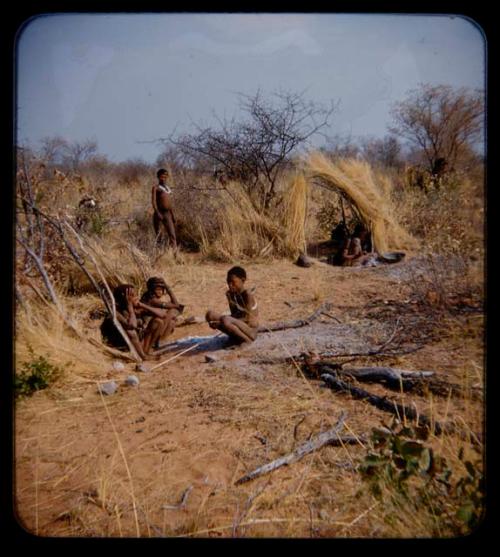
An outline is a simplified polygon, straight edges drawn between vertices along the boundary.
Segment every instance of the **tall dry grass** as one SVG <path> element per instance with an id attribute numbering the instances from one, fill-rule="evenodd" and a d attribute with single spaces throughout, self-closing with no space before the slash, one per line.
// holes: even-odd
<path id="1" fill-rule="evenodd" d="M 250 259 L 276 257 L 292 257 L 305 248 L 305 221 L 307 202 L 307 185 L 303 177 L 299 175 L 286 185 L 283 207 L 274 214 L 267 214 L 258 211 L 245 189 L 237 182 L 229 182 L 222 202 L 216 210 L 216 232 L 209 235 L 203 228 L 203 223 L 198 220 L 198 227 L 202 241 L 202 253 L 205 258 L 220 261 L 232 261 L 238 259 Z"/>

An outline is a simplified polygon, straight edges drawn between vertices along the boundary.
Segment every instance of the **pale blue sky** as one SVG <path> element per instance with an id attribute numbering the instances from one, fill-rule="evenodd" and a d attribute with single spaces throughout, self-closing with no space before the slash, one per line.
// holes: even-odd
<path id="1" fill-rule="evenodd" d="M 470 20 L 461 17 L 429 15 L 295 14 L 55 14 L 31 19 L 18 38 L 17 73 L 18 141 L 36 146 L 42 137 L 59 135 L 71 140 L 96 139 L 100 152 L 116 162 L 137 156 L 153 163 L 160 151 L 159 146 L 140 142 L 168 136 L 172 129 L 189 130 L 190 121 L 212 123 L 211 111 L 228 116 L 237 115 L 237 91 L 253 95 L 259 87 L 264 94 L 279 89 L 303 91 L 308 99 L 320 102 L 341 101 L 327 134 L 384 136 L 387 131 L 390 107 L 420 82 L 477 88 L 485 88 L 485 41 L 481 32 Z"/>

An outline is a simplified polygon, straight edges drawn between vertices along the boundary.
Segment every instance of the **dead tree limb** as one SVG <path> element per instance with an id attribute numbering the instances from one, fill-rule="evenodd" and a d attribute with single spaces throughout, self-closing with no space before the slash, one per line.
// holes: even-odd
<path id="1" fill-rule="evenodd" d="M 318 358 L 350 358 L 349 362 L 359 357 L 390 357 L 413 353 L 423 348 L 424 345 L 420 346 L 397 349 L 391 349 L 387 351 L 380 352 L 379 349 L 369 350 L 365 352 L 337 353 L 330 351 L 323 352 L 315 355 Z M 294 357 L 284 356 L 265 358 L 251 359 L 252 363 L 263 364 L 290 363 L 299 360 L 306 360 L 312 356 L 306 353 L 302 353 Z"/>
<path id="2" fill-rule="evenodd" d="M 114 297 L 108 283 L 101 270 L 99 265 L 94 257 L 84 246 L 83 240 L 76 230 L 67 222 L 64 223 L 67 227 L 75 236 L 82 250 L 92 261 L 96 270 L 99 275 L 109 297 L 104 296 L 102 289 L 97 285 L 98 292 L 105 304 L 112 318 L 114 326 L 120 333 L 127 345 L 134 359 L 139 362 L 142 360 L 136 350 L 127 334 L 117 318 L 115 302 Z M 95 287 L 97 283 L 95 280 L 91 280 Z M 86 276 L 90 276 L 88 272 Z"/>
<path id="3" fill-rule="evenodd" d="M 235 481 L 235 486 L 244 483 L 275 470 L 281 466 L 288 465 L 301 459 L 308 454 L 317 450 L 326 445 L 340 445 L 343 443 L 354 443 L 360 441 L 354 437 L 340 437 L 339 432 L 343 427 L 346 415 L 346 413 L 342 412 L 337 423 L 334 427 L 303 444 L 290 454 L 279 458 L 269 463 L 259 467 Z"/>
<path id="4" fill-rule="evenodd" d="M 333 375 L 327 373 L 323 373 L 320 378 L 332 389 L 350 394 L 354 398 L 367 401 L 374 406 L 380 409 L 396 415 L 401 419 L 406 418 L 420 423 L 430 428 L 433 426 L 436 434 L 440 434 L 447 430 L 451 431 L 455 429 L 448 425 L 444 426 L 438 422 L 434 422 L 427 416 L 419 413 L 413 408 L 409 406 L 404 406 L 398 403 L 393 400 L 378 396 L 344 381 Z"/>
<path id="5" fill-rule="evenodd" d="M 425 395 L 428 391 L 440 396 L 448 397 L 450 394 L 454 396 L 463 396 L 463 390 L 459 385 L 436 378 L 434 371 L 410 371 L 393 368 L 385 367 L 342 368 L 339 364 L 326 362 L 307 362 L 303 363 L 303 371 L 308 375 L 314 378 L 320 378 L 323 372 L 354 379 L 361 382 L 376 382 L 394 390 L 406 392 L 413 392 Z M 480 389 L 471 389 L 471 396 L 475 399 L 481 399 L 482 393 Z"/>
<path id="6" fill-rule="evenodd" d="M 332 303 L 324 303 L 312 314 L 304 319 L 300 319 L 283 322 L 278 322 L 267 325 L 262 325 L 258 328 L 258 332 L 270 332 L 288 329 L 293 328 L 299 328 L 308 325 L 318 318 L 323 312 L 329 311 L 332 307 Z"/>
<path id="7" fill-rule="evenodd" d="M 424 414 L 420 414 L 415 408 L 409 406 L 405 406 L 385 397 L 378 396 L 344 381 L 328 373 L 323 373 L 320 378 L 333 390 L 344 392 L 349 394 L 354 398 L 361 400 L 366 400 L 375 407 L 398 416 L 399 420 L 409 419 L 427 427 L 437 435 L 445 433 L 458 433 L 465 438 L 469 438 L 469 436 L 452 424 L 443 424 L 430 418 Z M 474 433 L 470 438 L 473 443 L 477 445 L 480 440 L 480 436 Z"/>
<path id="8" fill-rule="evenodd" d="M 120 333 L 128 347 L 134 361 L 142 361 L 131 341 L 116 316 L 116 309 L 113 295 L 105 277 L 102 272 L 99 265 L 93 256 L 86 248 L 82 238 L 74 228 L 66 221 L 53 218 L 33 205 L 29 200 L 22 198 L 38 216 L 42 216 L 56 231 L 63 241 L 70 255 L 92 284 L 103 301 L 108 311 L 112 318 L 114 326 Z M 40 273 L 53 302 L 59 310 L 68 325 L 80 336 L 82 336 L 63 312 L 42 261 L 36 255 L 27 245 L 21 237 L 17 239 L 23 246 L 26 251 L 34 261 Z M 90 258 L 107 292 L 107 297 L 104 293 L 103 290 L 90 272 L 85 266 L 85 262 L 68 239 L 64 229 L 64 226 L 74 234 L 82 252 Z M 123 354 L 118 351 L 112 351 L 113 355 L 128 358 Z M 107 348 L 97 343 L 98 347 Z M 92 344 L 97 344 L 92 339 Z"/>

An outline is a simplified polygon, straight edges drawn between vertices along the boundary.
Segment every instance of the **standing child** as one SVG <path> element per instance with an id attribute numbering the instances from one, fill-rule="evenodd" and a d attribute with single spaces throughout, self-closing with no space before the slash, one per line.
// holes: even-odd
<path id="1" fill-rule="evenodd" d="M 152 346 L 156 348 L 159 341 L 170 335 L 173 331 L 175 327 L 177 316 L 181 314 L 184 309 L 184 305 L 179 304 L 172 290 L 161 277 L 152 277 L 147 280 L 147 289 L 141 298 L 141 302 L 155 308 L 160 308 L 165 311 L 165 316 L 162 323 L 155 326 L 153 335 L 151 336 L 150 341 L 146 347 L 148 349 Z M 163 298 L 166 293 L 170 298 L 170 302 L 165 301 Z"/>
<path id="2" fill-rule="evenodd" d="M 168 174 L 166 169 L 161 168 L 157 172 L 158 183 L 152 187 L 152 204 L 154 212 L 153 217 L 153 222 L 157 243 L 159 242 L 162 227 L 167 234 L 170 244 L 177 251 L 177 244 L 175 226 L 175 220 L 171 198 L 172 192 L 171 188 L 167 185 L 166 181 Z"/>
<path id="3" fill-rule="evenodd" d="M 254 341 L 257 335 L 258 327 L 258 320 L 257 303 L 252 293 L 244 287 L 247 277 L 246 271 L 242 267 L 236 266 L 228 270 L 227 277 L 228 291 L 225 293 L 228 300 L 231 315 L 220 315 L 209 309 L 206 314 L 206 319 L 211 328 L 217 329 L 227 334 L 234 341 L 241 344 L 248 344 Z"/>

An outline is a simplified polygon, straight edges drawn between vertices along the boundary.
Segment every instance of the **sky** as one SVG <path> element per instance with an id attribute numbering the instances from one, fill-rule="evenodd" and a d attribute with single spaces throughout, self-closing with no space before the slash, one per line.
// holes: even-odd
<path id="1" fill-rule="evenodd" d="M 277 90 L 303 92 L 306 99 L 325 104 L 336 102 L 338 107 L 325 134 L 332 136 L 384 136 L 390 123 L 390 108 L 420 83 L 447 84 L 456 87 L 485 88 L 485 41 L 481 29 L 471 20 L 459 16 L 366 14 L 245 14 L 189 13 L 83 14 L 70 13 L 39 16 L 28 21 L 18 32 L 16 58 L 16 111 L 17 143 L 37 148 L 42 137 L 62 136 L 70 141 L 96 140 L 99 152 L 115 162 L 138 158 L 153 163 L 161 152 L 161 146 L 154 140 L 167 137 L 173 132 L 193 131 L 192 122 L 215 125 L 214 115 L 239 118 L 237 92 L 252 95 L 259 90 L 266 96 Z"/>

